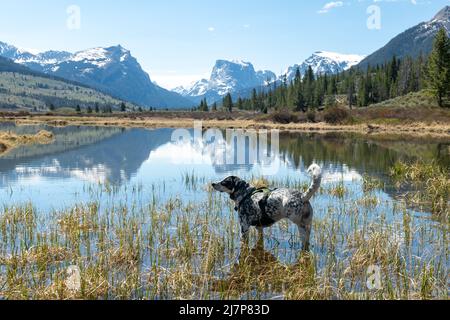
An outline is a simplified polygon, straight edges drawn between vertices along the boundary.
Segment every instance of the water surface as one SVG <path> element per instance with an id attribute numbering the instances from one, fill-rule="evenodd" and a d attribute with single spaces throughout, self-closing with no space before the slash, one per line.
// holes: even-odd
<path id="1" fill-rule="evenodd" d="M 218 180 L 230 175 L 236 175 L 244 178 L 259 177 L 265 173 L 264 168 L 274 163 L 248 163 L 243 165 L 218 163 L 212 154 L 194 143 L 175 144 L 171 140 L 174 129 L 159 129 L 155 130 L 89 127 L 70 127 L 58 128 L 43 126 L 16 126 L 12 124 L 3 124 L 0 129 L 26 134 L 34 133 L 42 129 L 52 131 L 56 138 L 53 144 L 25 146 L 13 150 L 0 158 L 0 204 L 9 205 L 30 202 L 43 212 L 66 208 L 78 203 L 93 200 L 87 189 L 99 184 L 106 184 L 121 191 L 123 199 L 115 199 L 126 201 L 126 195 L 131 193 L 133 186 L 139 186 L 144 196 L 156 193 L 163 198 L 178 197 L 200 201 L 204 195 L 204 190 L 186 188 L 187 177 L 192 175 L 206 186 L 209 182 Z M 324 169 L 324 186 L 342 183 L 358 197 L 364 175 L 380 179 L 386 186 L 378 193 L 385 198 L 393 198 L 400 194 L 388 177 L 389 168 L 397 161 L 434 160 L 444 166 L 450 166 L 450 141 L 380 139 L 351 134 L 315 134 L 287 133 L 280 136 L 280 154 L 272 159 L 280 166 L 276 175 L 266 176 L 270 180 L 282 182 L 290 180 L 308 183 L 309 179 L 304 170 L 313 162 L 319 163 Z M 321 201 L 320 196 L 316 202 L 329 205 L 325 196 Z M 245 153 L 256 151 L 247 143 Z"/>

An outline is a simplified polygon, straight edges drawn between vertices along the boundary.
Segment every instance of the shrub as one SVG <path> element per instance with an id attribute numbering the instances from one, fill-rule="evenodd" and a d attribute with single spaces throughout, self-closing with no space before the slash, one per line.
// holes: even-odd
<path id="1" fill-rule="evenodd" d="M 298 122 L 298 117 L 294 114 L 288 111 L 283 111 L 279 112 L 273 113 L 271 117 L 273 122 L 282 124 L 286 124 Z"/>
<path id="2" fill-rule="evenodd" d="M 306 118 L 307 116 L 307 121 L 310 122 L 315 123 L 316 121 L 316 114 L 315 110 L 309 110 L 307 113 Z"/>
<path id="3" fill-rule="evenodd" d="M 332 108 L 326 109 L 324 113 L 324 119 L 327 123 L 334 124 L 341 124 L 349 120 L 350 118 L 350 114 L 348 110 L 343 108 L 338 107 L 334 107 Z"/>

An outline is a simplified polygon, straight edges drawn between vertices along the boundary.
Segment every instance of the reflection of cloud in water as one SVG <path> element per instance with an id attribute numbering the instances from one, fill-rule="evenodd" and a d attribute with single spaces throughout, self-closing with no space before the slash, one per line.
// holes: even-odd
<path id="1" fill-rule="evenodd" d="M 332 166 L 323 169 L 323 181 L 322 179 L 323 184 L 326 184 L 340 182 L 352 182 L 357 181 L 359 182 L 363 180 L 363 176 L 354 169 L 350 169 L 346 164 L 341 167 Z"/>
<path id="2" fill-rule="evenodd" d="M 26 182 L 29 184 L 36 183 L 42 180 L 42 177 L 49 177 L 53 176 L 62 177 L 72 177 L 86 182 L 95 183 L 103 183 L 107 181 L 107 177 L 111 174 L 111 170 L 101 164 L 91 166 L 93 167 L 75 168 L 63 168 L 60 164 L 58 160 L 54 159 L 51 165 L 44 165 L 39 167 L 27 166 L 17 166 L 15 170 L 16 175 L 19 182 Z"/>
<path id="3" fill-rule="evenodd" d="M 104 183 L 107 181 L 107 177 L 110 176 L 110 170 L 104 166 L 103 165 L 99 165 L 91 168 L 84 168 L 83 170 L 79 169 L 71 170 L 69 171 L 69 175 L 77 178 L 84 181 L 94 183 Z"/>
<path id="4" fill-rule="evenodd" d="M 209 154 L 204 153 L 197 147 L 193 144 L 180 144 L 168 143 L 156 149 L 151 151 L 148 161 L 158 161 L 165 160 L 171 162 L 169 163 L 175 165 L 188 164 L 202 164 L 213 165 L 213 157 Z"/>

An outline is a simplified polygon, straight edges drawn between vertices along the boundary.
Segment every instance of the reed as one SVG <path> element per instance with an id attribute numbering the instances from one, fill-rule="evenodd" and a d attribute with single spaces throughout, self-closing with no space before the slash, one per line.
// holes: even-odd
<path id="1" fill-rule="evenodd" d="M 406 199 L 417 205 L 422 205 L 429 206 L 433 214 L 448 220 L 450 217 L 450 209 L 449 205 L 450 197 L 450 175 L 449 168 L 442 167 L 434 161 L 428 162 L 419 161 L 411 164 L 401 162 L 397 162 L 391 170 L 390 174 L 397 182 L 398 189 L 406 184 L 414 186 L 414 192 L 405 195 Z"/>

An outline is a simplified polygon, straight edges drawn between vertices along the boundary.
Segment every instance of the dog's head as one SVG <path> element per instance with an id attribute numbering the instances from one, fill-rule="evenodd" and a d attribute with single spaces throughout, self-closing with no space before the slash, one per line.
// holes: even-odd
<path id="1" fill-rule="evenodd" d="M 227 193 L 230 195 L 236 194 L 242 191 L 245 191 L 249 186 L 249 184 L 239 178 L 234 176 L 229 176 L 231 177 L 228 177 L 222 181 L 217 183 L 213 183 L 212 186 L 215 190 L 220 192 Z"/>
<path id="2" fill-rule="evenodd" d="M 315 164 L 313 164 L 308 168 L 307 172 L 310 176 L 314 178 L 318 178 L 322 176 L 322 171 L 319 165 Z"/>

